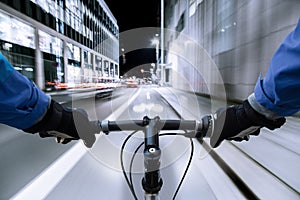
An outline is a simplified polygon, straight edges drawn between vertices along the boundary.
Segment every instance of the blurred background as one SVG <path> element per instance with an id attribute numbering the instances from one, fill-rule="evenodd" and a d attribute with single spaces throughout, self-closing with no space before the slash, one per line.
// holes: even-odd
<path id="1" fill-rule="evenodd" d="M 280 43 L 295 26 L 299 19 L 300 1 L 296 0 L 149 0 L 142 1 L 89 0 L 0 0 L 0 51 L 11 63 L 15 69 L 36 83 L 38 87 L 65 106 L 85 108 L 93 120 L 140 119 L 146 115 L 153 117 L 157 115 L 164 119 L 199 119 L 222 105 L 239 103 L 250 95 L 260 74 L 264 77 L 272 56 Z M 106 136 L 101 133 L 92 149 L 86 149 L 80 140 L 66 145 L 57 144 L 51 139 L 41 139 L 36 135 L 25 134 L 21 131 L 4 125 L 0 125 L 0 199 L 133 199 L 120 169 L 119 156 L 121 146 L 127 133 Z M 287 123 L 280 129 L 272 132 L 266 129 L 262 130 L 260 136 L 251 138 L 248 142 L 226 142 L 216 149 L 211 149 L 195 140 L 195 153 L 191 167 L 176 199 L 300 199 L 300 155 L 299 114 L 288 118 Z M 162 173 L 164 183 L 161 193 L 161 199 L 171 199 L 183 173 L 188 159 L 190 147 L 187 139 L 174 139 L 167 137 L 161 139 L 165 163 Z M 134 182 L 139 199 L 143 199 L 143 192 L 141 186 L 142 173 L 135 173 Z M 133 141 L 127 145 L 131 154 L 140 142 Z M 137 168 L 144 161 L 136 158 Z"/>

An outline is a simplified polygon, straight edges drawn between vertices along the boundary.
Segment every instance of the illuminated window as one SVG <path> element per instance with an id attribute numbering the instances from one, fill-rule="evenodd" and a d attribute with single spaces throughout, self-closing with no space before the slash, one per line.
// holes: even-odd
<path id="1" fill-rule="evenodd" d="M 6 41 L 14 43 L 23 46 L 35 49 L 35 34 L 34 36 L 35 29 L 32 27 L 14 18 L 2 13 L 0 13 L 0 27 L 1 25 L 0 39 Z"/>
<path id="2" fill-rule="evenodd" d="M 62 48 L 63 42 L 58 38 L 46 33 L 42 31 L 39 31 L 39 43 L 41 51 L 45 52 L 59 56 L 63 56 Z"/>
<path id="3" fill-rule="evenodd" d="M 196 10 L 196 3 L 198 3 L 194 0 L 193 0 L 190 2 L 189 11 L 189 17 L 190 17 L 195 14 Z"/>

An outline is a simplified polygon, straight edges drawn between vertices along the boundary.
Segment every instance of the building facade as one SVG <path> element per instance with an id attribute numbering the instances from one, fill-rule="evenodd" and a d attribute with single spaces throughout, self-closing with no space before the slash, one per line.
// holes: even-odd
<path id="1" fill-rule="evenodd" d="M 41 89 L 45 89 L 46 83 L 66 83 L 70 86 L 79 86 L 83 84 L 92 85 L 106 79 L 119 78 L 119 29 L 115 18 L 103 0 L 0 0 L 0 50 L 8 59 L 18 71 L 33 80 Z"/>
<path id="2" fill-rule="evenodd" d="M 213 94 L 207 89 L 207 84 L 214 84 L 216 88 L 220 88 L 222 84 L 225 88 L 227 98 L 233 100 L 240 101 L 246 98 L 251 93 L 260 74 L 264 75 L 268 68 L 271 57 L 283 39 L 295 26 L 299 18 L 300 1 L 288 0 L 286 1 L 276 0 L 175 0 L 165 1 L 165 22 L 166 32 L 165 36 L 166 62 L 173 64 L 165 68 L 166 74 L 165 80 L 170 84 L 177 88 L 188 90 L 198 93 L 218 96 L 218 93 Z M 222 79 L 221 83 L 213 80 L 214 72 L 212 65 L 216 68 Z M 184 37 L 183 45 L 180 46 L 181 51 L 175 49 L 180 45 L 174 45 Z M 182 76 L 187 80 L 189 84 L 182 84 L 178 76 Z M 178 54 L 172 53 L 176 50 Z"/>

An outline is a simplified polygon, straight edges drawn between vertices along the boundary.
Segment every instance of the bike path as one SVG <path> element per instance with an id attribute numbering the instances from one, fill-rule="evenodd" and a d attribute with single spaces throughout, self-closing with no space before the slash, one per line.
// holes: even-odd
<path id="1" fill-rule="evenodd" d="M 282 128 L 272 132 L 266 129 L 262 129 L 259 137 L 251 137 L 250 141 L 246 142 L 234 142 L 224 141 L 221 146 L 214 150 L 231 168 L 254 193 L 261 199 L 299 199 L 300 184 L 299 186 L 300 175 L 299 171 L 300 165 L 300 143 L 299 145 L 300 137 L 297 130 L 300 128 L 299 118 L 295 117 L 290 117 Z M 191 118 L 198 118 L 202 116 L 213 112 L 210 99 L 190 93 L 170 88 L 160 88 L 161 95 L 165 95 L 167 93 L 172 94 L 173 98 L 168 98 L 168 102 L 177 109 L 184 109 L 188 114 L 184 117 Z M 222 103 L 213 106 L 217 109 Z M 198 98 L 195 102 L 189 100 L 194 98 Z M 187 100 L 188 98 L 190 103 L 181 103 Z M 197 107 L 201 107 L 201 111 L 196 111 Z M 180 99 L 179 103 L 176 99 Z M 205 140 L 209 143 L 209 139 Z"/>

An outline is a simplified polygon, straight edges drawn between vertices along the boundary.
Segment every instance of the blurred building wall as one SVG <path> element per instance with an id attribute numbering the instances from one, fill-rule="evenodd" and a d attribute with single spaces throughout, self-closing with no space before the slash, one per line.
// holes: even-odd
<path id="1" fill-rule="evenodd" d="M 212 75 L 211 67 L 207 60 L 207 56 L 202 55 L 207 53 L 218 69 L 222 77 L 228 99 L 233 100 L 240 101 L 246 98 L 252 92 L 260 73 L 265 74 L 268 68 L 271 57 L 284 37 L 295 27 L 299 17 L 300 1 L 294 0 L 213 0 L 172 0 L 170 1 L 165 1 L 165 26 L 167 30 L 165 36 L 165 47 L 167 52 L 166 59 L 166 63 L 173 63 L 165 70 L 169 71 L 169 77 L 166 77 L 170 84 L 177 88 L 192 91 L 198 93 L 218 96 L 217 92 L 213 94 L 208 89 L 206 81 L 213 82 L 218 89 L 220 83 L 210 80 Z M 182 52 L 176 55 L 171 51 L 180 38 L 185 38 L 185 45 L 181 45 Z M 184 79 L 189 80 L 187 84 L 182 83 L 178 77 L 184 77 Z M 198 50 L 203 47 L 203 50 Z M 188 43 L 193 45 L 186 45 Z"/>

